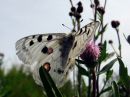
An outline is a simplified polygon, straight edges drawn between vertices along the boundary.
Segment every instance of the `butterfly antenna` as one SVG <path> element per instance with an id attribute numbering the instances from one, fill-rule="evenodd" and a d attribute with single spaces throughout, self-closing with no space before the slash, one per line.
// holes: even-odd
<path id="1" fill-rule="evenodd" d="M 80 22 L 83 22 L 83 20 L 82 18 Z"/>
<path id="2" fill-rule="evenodd" d="M 62 26 L 68 28 L 66 29 L 73 30 L 67 26 L 63 24 L 62 25 Z"/>

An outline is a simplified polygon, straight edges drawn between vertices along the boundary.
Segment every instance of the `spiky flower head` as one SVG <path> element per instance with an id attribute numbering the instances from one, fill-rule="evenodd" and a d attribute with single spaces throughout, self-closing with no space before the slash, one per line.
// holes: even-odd
<path id="1" fill-rule="evenodd" d="M 80 56 L 83 61 L 86 61 L 84 62 L 88 65 L 94 65 L 97 60 L 98 59 L 100 54 L 100 50 L 98 45 L 94 45 L 96 44 L 93 42 L 89 42 L 86 46 L 86 48 L 82 54 Z"/>

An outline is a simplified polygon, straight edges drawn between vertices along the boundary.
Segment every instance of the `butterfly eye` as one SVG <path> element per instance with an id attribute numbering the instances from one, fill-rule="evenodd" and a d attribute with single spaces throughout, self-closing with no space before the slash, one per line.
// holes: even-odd
<path id="1" fill-rule="evenodd" d="M 50 71 L 51 67 L 50 68 L 50 64 L 51 63 L 47 62 L 43 64 L 43 66 L 46 70 L 48 73 Z"/>

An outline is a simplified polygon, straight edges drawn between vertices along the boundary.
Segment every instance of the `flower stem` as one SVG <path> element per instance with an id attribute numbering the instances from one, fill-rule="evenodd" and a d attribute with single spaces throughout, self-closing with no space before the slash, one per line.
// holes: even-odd
<path id="1" fill-rule="evenodd" d="M 119 57 L 123 56 L 122 55 L 121 52 L 121 43 L 120 39 L 119 30 L 116 28 L 117 35 L 119 44 L 118 50 L 119 48 Z"/>
<path id="2" fill-rule="evenodd" d="M 103 33 L 101 33 L 101 38 L 100 42 L 102 45 L 103 41 Z M 102 15 L 101 24 L 101 29 L 103 29 L 103 17 Z"/>
<path id="3" fill-rule="evenodd" d="M 95 5 L 95 9 L 94 18 L 95 23 L 97 19 L 97 5 Z"/>
<path id="4" fill-rule="evenodd" d="M 87 97 L 92 97 L 90 96 L 91 92 L 91 76 L 89 74 L 88 82 L 88 86 Z"/>
<path id="5" fill-rule="evenodd" d="M 97 97 L 99 97 L 99 75 L 97 75 L 96 87 L 97 89 Z M 100 63 L 97 67 L 97 72 L 101 71 L 100 70 Z"/>
<path id="6" fill-rule="evenodd" d="M 112 43 L 111 46 L 117 56 L 119 56 L 119 55 L 113 45 Z"/>
<path id="7" fill-rule="evenodd" d="M 92 70 L 93 82 L 93 96 L 91 97 L 96 97 L 96 77 L 95 70 L 93 68 Z"/>
<path id="8" fill-rule="evenodd" d="M 79 97 L 81 97 L 82 89 L 81 91 L 82 85 L 81 83 L 83 82 L 81 82 L 82 80 L 80 73 L 78 71 L 78 93 Z"/>
<path id="9" fill-rule="evenodd" d="M 72 0 L 70 0 L 71 5 L 73 8 L 73 5 Z"/>

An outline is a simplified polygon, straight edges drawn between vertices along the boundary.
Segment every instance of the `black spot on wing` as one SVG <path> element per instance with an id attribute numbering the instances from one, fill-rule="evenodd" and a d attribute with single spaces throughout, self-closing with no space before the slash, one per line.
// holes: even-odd
<path id="1" fill-rule="evenodd" d="M 57 72 L 59 73 L 57 74 L 61 74 L 64 73 L 64 70 L 63 70 L 59 68 L 58 68 Z"/>
<path id="2" fill-rule="evenodd" d="M 87 34 L 88 36 L 90 32 L 90 29 L 88 29 Z"/>
<path id="3" fill-rule="evenodd" d="M 71 49 L 74 49 L 77 45 L 77 40 L 74 44 L 73 48 Z"/>
<path id="4" fill-rule="evenodd" d="M 46 47 L 42 47 L 44 48 L 40 51 L 45 54 L 46 53 L 48 52 L 48 48 L 45 46 Z"/>
<path id="5" fill-rule="evenodd" d="M 83 33 L 86 33 L 87 29 L 87 25 L 86 27 L 85 25 Z"/>
<path id="6" fill-rule="evenodd" d="M 47 38 L 48 42 L 50 40 L 52 40 L 53 36 L 51 35 L 50 34 Z"/>
<path id="7" fill-rule="evenodd" d="M 32 39 L 29 43 L 29 46 L 32 46 L 34 43 Z"/>
<path id="8" fill-rule="evenodd" d="M 79 36 L 82 32 L 82 29 L 81 27 L 79 34 Z"/>
<path id="9" fill-rule="evenodd" d="M 41 42 L 42 40 L 42 35 L 39 35 L 37 39 L 38 42 Z"/>
<path id="10" fill-rule="evenodd" d="M 58 70 L 54 69 L 54 72 L 58 72 L 56 73 L 60 74 L 64 73 L 64 70 L 61 70 L 60 68 L 56 69 Z"/>
<path id="11" fill-rule="evenodd" d="M 32 38 L 35 38 L 35 35 L 33 35 Z"/>

